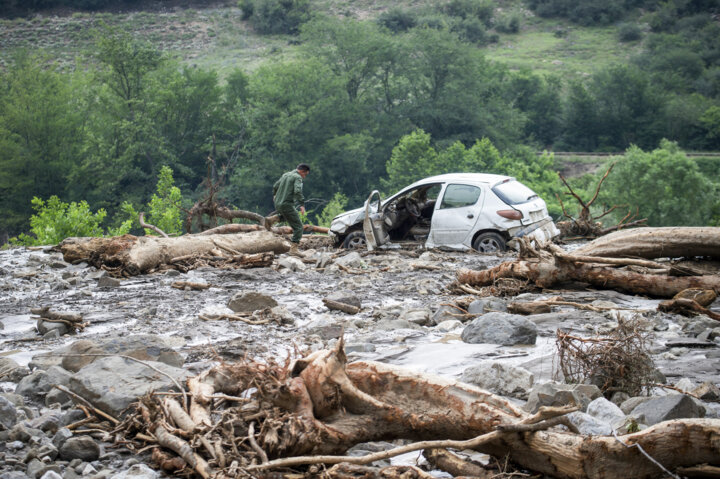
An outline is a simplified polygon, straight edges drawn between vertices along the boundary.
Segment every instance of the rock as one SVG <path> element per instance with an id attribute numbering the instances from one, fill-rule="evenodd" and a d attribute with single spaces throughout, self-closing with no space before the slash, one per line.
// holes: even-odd
<path id="1" fill-rule="evenodd" d="M 160 392 L 169 390 L 176 387 L 174 382 L 170 380 L 165 374 L 170 376 L 182 384 L 190 373 L 182 369 L 173 367 L 161 362 L 151 361 L 145 361 L 150 365 L 165 373 L 161 374 L 145 365 L 138 362 L 115 356 L 100 359 L 86 366 L 72 376 L 69 387 L 72 391 L 90 401 L 97 407 L 114 416 L 118 417 L 125 408 L 138 397 L 152 390 Z"/>
<path id="2" fill-rule="evenodd" d="M 160 475 L 155 471 L 150 468 L 144 464 L 135 464 L 127 470 L 111 476 L 110 479 L 157 479 Z"/>
<path id="3" fill-rule="evenodd" d="M 610 425 L 615 429 L 623 425 L 626 419 L 625 413 L 615 404 L 603 397 L 600 397 L 593 400 L 588 406 L 586 412 L 600 421 Z"/>
<path id="4" fill-rule="evenodd" d="M 43 336 L 51 332 L 56 331 L 59 336 L 61 336 L 70 333 L 70 328 L 66 324 L 57 322 L 49 322 L 44 320 L 41 318 L 37 320 L 37 324 L 36 326 L 39 333 Z"/>
<path id="5" fill-rule="evenodd" d="M 637 397 L 632 397 L 622 402 L 619 406 L 623 413 L 627 415 L 636 407 L 641 404 L 651 399 L 650 397 L 642 396 L 635 396 Z"/>
<path id="6" fill-rule="evenodd" d="M 410 322 L 406 320 L 396 319 L 394 320 L 386 319 L 377 322 L 374 327 L 375 330 L 380 331 L 391 331 L 403 329 L 408 329 L 423 330 L 422 326 Z"/>
<path id="7" fill-rule="evenodd" d="M 40 446 L 37 450 L 36 454 L 38 458 L 42 460 L 45 458 L 49 458 L 49 460 L 55 460 L 58 455 L 58 450 L 52 443 L 47 443 Z"/>
<path id="8" fill-rule="evenodd" d="M 398 320 L 405 321 L 421 326 L 430 324 L 430 317 L 431 313 L 430 309 L 426 308 L 420 308 L 412 307 L 404 310 L 399 314 Z"/>
<path id="9" fill-rule="evenodd" d="M 39 417 L 30 421 L 29 425 L 33 428 L 38 429 L 46 433 L 55 434 L 62 425 L 62 412 L 55 410 L 50 410 L 50 412 L 46 413 Z"/>
<path id="10" fill-rule="evenodd" d="M 303 271 L 307 269 L 307 267 L 304 262 L 300 259 L 295 257 L 289 256 L 283 256 L 276 260 L 278 266 L 287 269 L 291 271 Z"/>
<path id="11" fill-rule="evenodd" d="M 577 405 L 584 411 L 592 400 L 602 396 L 600 389 L 596 385 L 580 384 L 565 384 L 553 382 L 549 382 L 534 386 L 530 393 L 524 409 L 532 413 L 537 412 L 540 406 L 554 406 Z"/>
<path id="12" fill-rule="evenodd" d="M 451 320 L 447 320 L 442 322 L 435 327 L 436 330 L 443 332 L 449 332 L 459 328 L 463 327 L 463 323 L 456 319 Z"/>
<path id="13" fill-rule="evenodd" d="M 66 440 L 60 448 L 59 451 L 60 457 L 64 460 L 80 459 L 84 461 L 93 461 L 98 459 L 100 454 L 100 449 L 95 440 L 88 436 L 84 435 L 82 436 L 72 437 Z"/>
<path id="14" fill-rule="evenodd" d="M 46 395 L 45 400 L 45 405 L 49 407 L 54 404 L 64 405 L 71 401 L 71 397 L 66 393 L 56 388 L 52 388 Z"/>
<path id="15" fill-rule="evenodd" d="M 343 266 L 347 268 L 361 268 L 366 266 L 359 253 L 354 251 L 339 258 L 336 258 L 333 263 L 338 266 Z"/>
<path id="16" fill-rule="evenodd" d="M 52 387 L 49 377 L 46 371 L 39 370 L 32 373 L 21 380 L 18 384 L 14 393 L 37 400 L 41 400 Z"/>
<path id="17" fill-rule="evenodd" d="M 16 383 L 26 376 L 30 374 L 29 368 L 20 365 L 12 359 L 7 357 L 0 357 L 0 381 L 8 381 Z"/>
<path id="18" fill-rule="evenodd" d="M 14 404 L 4 397 L 0 396 L 0 430 L 8 430 L 12 428 L 17 422 L 17 411 Z"/>
<path id="19" fill-rule="evenodd" d="M 629 394 L 623 391 L 617 391 L 613 393 L 611 398 L 611 402 L 619 407 L 621 404 L 630 398 Z"/>
<path id="20" fill-rule="evenodd" d="M 63 427 L 56 432 L 52 439 L 52 443 L 55 447 L 59 449 L 69 438 L 73 437 L 73 433 L 67 428 Z"/>
<path id="21" fill-rule="evenodd" d="M 345 304 L 359 308 L 362 308 L 362 304 L 360 298 L 358 298 L 356 294 L 351 291 L 347 290 L 343 290 L 334 292 L 328 295 L 325 299 Z"/>
<path id="22" fill-rule="evenodd" d="M 28 476 L 24 473 L 20 471 L 10 471 L 0 474 L 0 479 L 29 479 L 29 476 Z"/>
<path id="23" fill-rule="evenodd" d="M 669 389 L 669 393 L 686 393 L 695 390 L 696 386 L 690 379 L 686 378 L 681 378 L 674 386 L 680 391 L 670 390 Z"/>
<path id="24" fill-rule="evenodd" d="M 276 307 L 278 304 L 272 297 L 256 292 L 236 293 L 228 304 L 228 307 L 235 312 L 252 312 L 263 309 Z"/>
<path id="25" fill-rule="evenodd" d="M 43 474 L 40 479 L 63 479 L 63 477 L 59 473 L 54 470 L 49 470 Z"/>
<path id="26" fill-rule="evenodd" d="M 522 399 L 527 399 L 534 382 L 534 375 L 525 369 L 493 361 L 482 361 L 477 365 L 469 368 L 464 371 L 461 377 L 461 381 L 476 385 L 479 387 L 504 396 L 510 396 Z"/>
<path id="27" fill-rule="evenodd" d="M 692 394 L 704 401 L 716 401 L 720 400 L 720 389 L 714 383 L 710 382 L 706 382 L 701 385 L 692 391 Z"/>
<path id="28" fill-rule="evenodd" d="M 304 326 L 308 334 L 316 334 L 325 340 L 339 338 L 343 335 L 343 328 L 342 324 L 338 324 L 330 315 L 323 315 Z"/>
<path id="29" fill-rule="evenodd" d="M 131 335 L 129 336 L 119 336 L 97 341 L 80 340 L 73 343 L 68 347 L 49 353 L 74 354 L 78 356 L 64 356 L 61 360 L 62 367 L 70 371 L 76 372 L 92 362 L 102 359 L 102 356 L 82 356 L 88 354 L 126 355 L 144 361 L 155 361 L 167 364 L 174 367 L 181 367 L 184 361 L 181 355 L 172 349 L 162 337 L 154 335 Z"/>
<path id="30" fill-rule="evenodd" d="M 431 318 L 430 324 L 437 325 L 445 321 L 454 320 L 466 321 L 471 319 L 465 315 L 463 311 L 449 304 L 441 304 Z"/>
<path id="31" fill-rule="evenodd" d="M 475 319 L 463 330 L 461 337 L 464 342 L 473 344 L 482 343 L 497 344 L 507 346 L 519 344 L 535 344 L 537 333 L 537 326 L 532 322 L 523 316 L 499 312 L 492 312 Z"/>
<path id="32" fill-rule="evenodd" d="M 98 279 L 97 284 L 97 288 L 116 288 L 121 285 L 121 281 L 117 279 L 113 278 L 109 276 L 103 276 Z"/>
<path id="33" fill-rule="evenodd" d="M 613 427 L 610 425 L 589 414 L 580 411 L 576 411 L 567 415 L 570 422 L 578 428 L 580 434 L 596 436 L 603 435 L 611 435 L 613 432 Z"/>
<path id="34" fill-rule="evenodd" d="M 468 314 L 481 315 L 490 312 L 507 312 L 507 306 L 506 302 L 499 298 L 491 296 L 472 301 L 468 308 Z"/>
<path id="35" fill-rule="evenodd" d="M 69 409 L 63 416 L 62 421 L 62 425 L 65 426 L 72 424 L 81 420 L 86 417 L 83 411 L 79 409 Z"/>
<path id="36" fill-rule="evenodd" d="M 684 394 L 670 394 L 660 397 L 653 397 L 634 408 L 629 414 L 638 420 L 637 421 L 650 426 L 667 420 L 685 418 L 698 418 L 704 416 L 696 403 L 691 397 Z"/>

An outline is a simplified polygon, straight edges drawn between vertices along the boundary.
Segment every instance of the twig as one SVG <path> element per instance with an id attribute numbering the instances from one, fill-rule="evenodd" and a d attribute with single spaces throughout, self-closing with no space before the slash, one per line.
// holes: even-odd
<path id="1" fill-rule="evenodd" d="M 250 422 L 248 430 L 248 439 L 250 444 L 253 449 L 259 456 L 262 464 L 268 464 L 268 459 L 267 455 L 264 451 L 258 444 L 255 439 L 254 434 L 255 434 L 254 427 L 255 422 Z"/>
<path id="2" fill-rule="evenodd" d="M 145 223 L 144 218 L 144 212 L 140 212 L 139 215 L 139 222 L 141 227 L 154 231 L 160 235 L 165 238 L 168 238 L 168 235 L 159 228 L 156 226 L 149 224 Z"/>
<path id="3" fill-rule="evenodd" d="M 77 399 L 91 409 L 95 414 L 105 418 L 117 425 L 120 421 L 108 414 L 98 409 L 92 405 L 89 401 L 61 385 L 54 385 L 54 387 L 67 394 Z"/>

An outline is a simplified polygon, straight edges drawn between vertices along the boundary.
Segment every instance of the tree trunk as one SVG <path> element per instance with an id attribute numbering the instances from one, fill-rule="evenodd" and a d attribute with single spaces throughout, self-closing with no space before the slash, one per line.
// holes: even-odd
<path id="1" fill-rule="evenodd" d="M 720 227 L 661 227 L 659 228 L 642 228 L 623 230 L 603 236 L 574 251 L 574 254 L 582 255 L 608 257 L 634 257 L 649 258 L 706 256 L 720 258 Z"/>
<path id="2" fill-rule="evenodd" d="M 185 256 L 198 255 L 210 255 L 213 250 L 220 249 L 238 254 L 249 254 L 265 252 L 282 253 L 289 250 L 289 244 L 279 236 L 267 231 L 259 231 L 240 235 L 212 235 L 202 236 L 186 235 L 174 238 L 161 238 L 149 236 L 139 237 L 128 235 L 118 237 L 82 238 L 68 238 L 59 245 L 65 261 L 72 263 L 86 261 L 98 268 L 103 267 L 121 270 L 130 275 L 144 274 L 164 264 L 169 264 L 172 259 Z"/>

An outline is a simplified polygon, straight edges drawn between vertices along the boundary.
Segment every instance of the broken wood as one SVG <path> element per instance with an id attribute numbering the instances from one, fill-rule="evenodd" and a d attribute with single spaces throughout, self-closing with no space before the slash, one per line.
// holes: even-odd
<path id="1" fill-rule="evenodd" d="M 198 235 L 221 234 L 232 234 L 249 232 L 254 231 L 261 231 L 267 229 L 260 225 L 243 224 L 229 223 L 196 234 Z M 326 234 L 329 232 L 329 228 L 306 224 L 303 227 L 303 231 L 307 233 L 315 233 Z M 271 232 L 278 234 L 292 234 L 292 228 L 288 226 L 281 226 L 279 227 L 272 227 Z"/>
<path id="2" fill-rule="evenodd" d="M 171 284 L 172 288 L 184 290 L 202 290 L 209 289 L 212 285 L 205 283 L 199 283 L 183 281 L 176 281 Z"/>
<path id="3" fill-rule="evenodd" d="M 695 314 L 702 314 L 714 320 L 720 321 L 720 313 L 716 313 L 702 306 L 696 301 L 692 299 L 682 298 L 678 298 L 676 299 L 672 299 L 661 302 L 658 306 L 658 311 L 676 313 L 688 316 Z"/>
<path id="4" fill-rule="evenodd" d="M 488 470 L 481 466 L 463 459 L 445 449 L 425 449 L 422 454 L 434 468 L 442 470 L 450 474 L 455 477 L 462 476 L 468 476 L 480 479 L 491 479 L 495 477 L 496 473 Z"/>
<path id="5" fill-rule="evenodd" d="M 127 235 L 118 237 L 80 238 L 67 238 L 59 246 L 65 260 L 69 262 L 82 258 L 97 268 L 103 267 L 116 276 L 145 274 L 163 265 L 172 267 L 182 258 L 198 256 L 211 256 L 218 242 L 242 254 L 274 253 L 279 254 L 289 250 L 290 243 L 266 230 L 239 235 L 219 235 L 201 236 L 187 235 L 171 238 L 161 238 L 148 236 L 142 237 Z M 245 261 L 241 256 L 240 262 Z"/>
<path id="6" fill-rule="evenodd" d="M 166 233 L 156 226 L 155 225 L 147 224 L 144 219 L 144 212 L 140 212 L 139 215 L 139 222 L 140 226 L 146 229 L 149 229 L 155 232 L 161 236 L 165 238 L 169 237 Z"/>
<path id="7" fill-rule="evenodd" d="M 577 249 L 573 253 L 579 255 L 609 257 L 624 257 L 628 258 L 637 257 L 649 259 L 660 258 L 670 258 L 704 256 L 720 258 L 720 227 L 665 227 L 651 228 L 647 227 L 612 233 L 597 239 Z"/>
<path id="8" fill-rule="evenodd" d="M 356 314 L 360 312 L 361 308 L 356 306 L 324 298 L 322 301 L 329 309 L 334 310 L 338 310 L 350 314 Z"/>

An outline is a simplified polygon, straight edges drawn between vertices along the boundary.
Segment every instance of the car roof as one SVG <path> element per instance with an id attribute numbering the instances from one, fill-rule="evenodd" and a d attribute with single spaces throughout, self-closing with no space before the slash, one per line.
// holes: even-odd
<path id="1" fill-rule="evenodd" d="M 509 176 L 485 173 L 449 173 L 451 174 L 446 174 L 425 178 L 410 185 L 410 186 L 426 184 L 430 183 L 443 182 L 443 183 L 456 181 L 493 184 L 514 178 Z"/>

